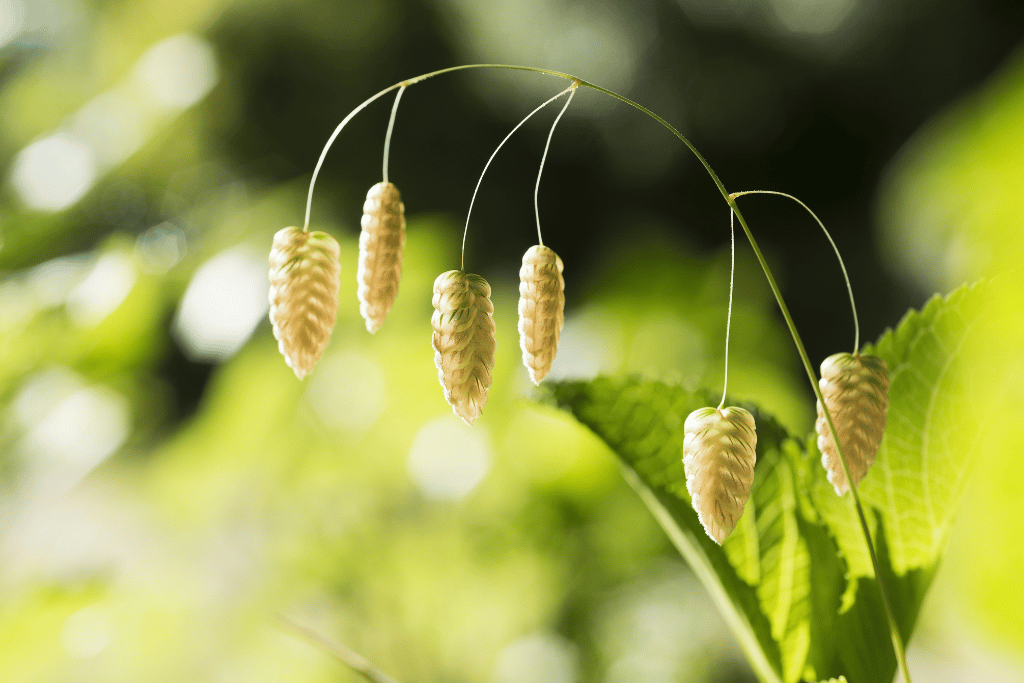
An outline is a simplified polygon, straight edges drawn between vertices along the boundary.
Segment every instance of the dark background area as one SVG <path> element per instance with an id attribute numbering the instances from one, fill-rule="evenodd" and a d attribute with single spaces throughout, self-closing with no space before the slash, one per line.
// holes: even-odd
<path id="1" fill-rule="evenodd" d="M 730 190 L 773 189 L 797 195 L 817 213 L 833 235 L 845 259 L 860 306 L 862 340 L 870 340 L 931 294 L 887 269 L 873 240 L 875 191 L 890 159 L 926 119 L 982 82 L 1018 44 L 1024 31 L 1024 11 L 1019 3 L 964 0 L 902 1 L 879 6 L 856 47 L 823 58 L 822 51 L 766 34 L 755 15 L 734 28 L 696 24 L 676 2 L 641 2 L 658 29 L 640 68 L 643 77 L 621 93 L 660 112 L 686 112 L 681 122 L 664 113 L 702 152 Z M 430 2 L 405 2 L 386 35 L 365 54 L 346 51 L 330 41 L 330 23 L 346 20 L 327 2 L 312 2 L 246 23 L 226 16 L 211 33 L 228 63 L 242 63 L 239 86 L 247 93 L 239 127 L 225 132 L 224 147 L 241 172 L 270 184 L 308 177 L 328 135 L 340 119 L 364 97 L 404 78 L 466 61 L 448 39 L 452 28 Z M 567 296 L 570 309 L 588 289 L 588 273 L 602 273 L 614 258 L 605 245 L 615 244 L 622 223 L 662 226 L 696 249 L 712 249 L 728 242 L 727 209 L 703 169 L 663 128 L 623 105 L 617 119 L 663 146 L 679 145 L 680 151 L 659 175 L 636 182 L 614 168 L 617 163 L 601 139 L 615 134 L 604 121 L 566 118 L 552 145 L 540 194 L 542 225 L 573 277 Z M 461 221 L 483 162 L 513 124 L 537 104 L 519 97 L 498 117 L 483 101 L 472 73 L 441 76 L 405 94 L 394 134 L 391 168 L 409 212 L 447 213 Z M 850 325 L 840 273 L 830 248 L 810 218 L 798 206 L 779 198 L 753 197 L 740 200 L 758 241 L 781 267 L 785 296 L 813 360 L 849 345 Z M 468 244 L 469 268 L 483 272 L 514 267 L 519 253 L 532 242 L 534 169 L 556 107 L 549 108 L 509 141 L 489 171 L 478 199 Z M 356 119 L 327 159 L 313 209 L 347 217 L 362 201 L 357 189 L 378 179 L 380 147 L 391 100 L 387 95 Z M 580 92 L 572 108 L 585 108 L 601 94 Z M 581 69 L 575 74 L 602 86 L 602 74 Z M 510 80 L 545 80 L 541 74 L 516 73 Z M 552 79 L 551 94 L 563 86 Z"/>
<path id="2" fill-rule="evenodd" d="M 886 268 L 873 236 L 876 189 L 892 157 L 925 120 L 981 83 L 1019 44 L 1024 28 L 1024 11 L 1018 2 L 960 0 L 852 2 L 854 18 L 837 31 L 811 35 L 785 30 L 767 2 L 711 3 L 648 0 L 626 5 L 597 5 L 614 15 L 643 18 L 623 31 L 634 34 L 635 77 L 624 81 L 621 93 L 661 113 L 700 149 L 730 191 L 765 188 L 795 194 L 819 214 L 843 253 L 860 307 L 862 342 L 871 340 L 932 292 Z M 338 3 L 318 0 L 259 6 L 228 5 L 207 30 L 225 77 L 204 105 L 207 143 L 222 165 L 202 177 L 208 187 L 238 179 L 255 188 L 306 182 L 329 134 L 345 114 L 375 91 L 413 75 L 475 60 L 465 36 L 478 29 L 449 4 L 428 0 Z M 603 95 L 580 92 L 552 145 L 539 198 L 547 239 L 567 265 L 569 311 L 580 304 L 614 263 L 624 227 L 676 238 L 682 249 L 708 251 L 728 243 L 726 207 L 701 166 L 666 131 L 622 103 L 603 104 L 598 114 L 585 115 Z M 561 84 L 543 75 L 518 72 L 496 80 L 463 71 L 434 79 L 406 93 L 395 130 L 390 168 L 410 214 L 442 214 L 460 225 L 483 162 L 517 120 Z M 779 198 L 751 197 L 740 200 L 755 235 L 771 260 L 813 362 L 849 345 L 850 322 L 840 273 L 826 241 L 799 207 Z M 481 188 L 467 245 L 468 268 L 488 276 L 517 268 L 518 255 L 532 243 L 534 172 L 555 107 L 550 107 L 508 142 Z M 0 269 L 15 269 L 90 247 L 114 231 L 135 234 L 176 215 L 161 178 L 120 183 L 115 176 L 62 216 L 61 240 L 38 239 L 33 215 L 17 217 L 30 227 L 7 236 Z M 356 118 L 330 154 L 321 177 L 312 215 L 339 219 L 355 234 L 363 189 L 379 179 L 381 143 L 391 100 L 387 95 Z M 189 360 L 169 343 L 164 374 L 180 404 L 170 414 L 184 417 L 199 403 L 210 367 Z M 594 40 L 592 52 L 578 51 L 551 62 L 527 60 L 528 65 L 570 71 L 599 85 L 610 85 L 598 65 L 607 47 Z M 47 52 L 45 44 L 9 45 L 0 68 L 0 83 L 10 82 Z M 592 9 L 585 3 L 561 5 L 565 16 L 585 19 Z M 526 30 L 525 26 L 507 25 L 509 35 Z M 523 50 L 530 50 L 532 37 L 523 33 Z M 659 158 L 649 165 L 643 157 L 653 150 Z"/>

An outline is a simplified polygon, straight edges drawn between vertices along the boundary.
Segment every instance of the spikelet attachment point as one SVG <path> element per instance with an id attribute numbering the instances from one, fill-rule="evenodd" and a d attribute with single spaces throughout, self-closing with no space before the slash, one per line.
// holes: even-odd
<path id="1" fill-rule="evenodd" d="M 564 318 L 564 285 L 562 259 L 547 246 L 535 245 L 524 254 L 520 274 L 519 320 L 518 325 L 523 362 L 528 370 L 531 379 L 536 386 L 549 372 L 556 353 Z"/>
<path id="2" fill-rule="evenodd" d="M 889 377 L 886 362 L 877 356 L 845 353 L 836 353 L 822 362 L 819 386 L 843 449 L 854 486 L 858 485 L 874 462 L 884 432 L 888 407 Z M 841 497 L 850 489 L 823 410 L 820 400 L 817 404 L 816 430 L 818 435 L 817 443 L 829 481 Z"/>
<path id="3" fill-rule="evenodd" d="M 457 270 L 452 270 L 441 274 L 434 282 L 432 327 L 434 331 L 432 339 L 438 376 L 446 398 L 456 414 L 469 424 L 479 417 L 487 399 L 487 393 L 492 381 L 496 345 L 492 303 L 490 299 L 490 286 L 481 276 Z"/>
<path id="4" fill-rule="evenodd" d="M 720 545 L 736 526 L 750 493 L 754 477 L 756 434 L 753 416 L 744 408 L 732 407 L 721 409 L 707 407 L 692 411 L 684 423 L 684 465 L 687 489 L 699 520 L 710 538 Z"/>
<path id="5" fill-rule="evenodd" d="M 309 373 L 321 356 L 330 338 L 338 308 L 339 272 L 339 245 L 331 236 L 323 232 L 308 232 L 296 227 L 288 227 L 275 234 L 269 259 L 270 267 L 269 313 L 274 335 L 287 364 L 300 380 Z"/>
<path id="6" fill-rule="evenodd" d="M 366 196 L 361 223 L 357 277 L 360 312 L 366 323 L 367 330 L 373 334 L 381 327 L 396 298 L 400 279 L 406 226 L 404 207 L 398 190 L 394 184 L 387 182 L 380 182 L 371 187 Z"/>

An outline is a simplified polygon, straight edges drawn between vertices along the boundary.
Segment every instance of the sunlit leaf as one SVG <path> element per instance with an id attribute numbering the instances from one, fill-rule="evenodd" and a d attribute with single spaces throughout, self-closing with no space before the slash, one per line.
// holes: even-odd
<path id="1" fill-rule="evenodd" d="M 754 486 L 742 519 L 721 548 L 706 536 L 689 503 L 682 463 L 683 420 L 691 410 L 716 403 L 715 397 L 652 380 L 599 378 L 591 382 L 563 382 L 552 387 L 553 398 L 605 441 L 622 461 L 625 474 L 717 602 L 761 680 L 790 682 L 842 673 L 863 681 L 891 681 L 896 666 L 881 598 L 850 496 L 837 497 L 828 483 L 813 438 L 794 439 L 772 418 L 756 410 L 758 444 Z M 860 487 L 876 532 L 879 560 L 901 632 L 908 639 L 939 557 L 963 485 L 979 423 L 977 412 L 962 408 L 965 381 L 956 369 L 960 349 L 972 330 L 986 285 L 962 288 L 946 299 L 936 297 L 920 312 L 912 312 L 868 350 L 886 360 L 892 376 L 889 423 L 878 459 Z"/>

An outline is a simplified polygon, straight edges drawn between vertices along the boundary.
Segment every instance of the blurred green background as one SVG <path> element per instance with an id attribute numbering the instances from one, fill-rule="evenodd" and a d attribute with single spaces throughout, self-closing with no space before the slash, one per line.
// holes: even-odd
<path id="1" fill-rule="evenodd" d="M 754 679 L 720 617 L 595 438 L 555 409 L 529 402 L 534 392 L 519 361 L 516 321 L 517 262 L 533 241 L 532 189 L 552 110 L 539 115 L 507 144 L 482 185 L 467 243 L 467 266 L 492 284 L 499 344 L 494 383 L 484 415 L 471 429 L 453 416 L 438 387 L 429 340 L 430 286 L 437 273 L 458 266 L 460 232 L 474 183 L 489 154 L 514 123 L 564 84 L 539 74 L 473 71 L 433 78 L 404 94 L 392 144 L 390 174 L 407 203 L 408 237 L 400 297 L 383 329 L 370 337 L 358 315 L 354 283 L 361 198 L 377 180 L 390 97 L 366 109 L 337 140 L 318 183 L 312 225 L 342 243 L 342 304 L 331 344 L 313 376 L 300 383 L 282 361 L 266 320 L 267 256 L 274 231 L 302 220 L 307 183 L 322 145 L 339 120 L 364 98 L 403 78 L 465 62 L 510 62 L 569 71 L 648 105 L 693 138 L 730 190 L 777 189 L 801 196 L 832 229 L 850 270 L 867 340 L 930 295 L 984 275 L 1000 276 L 987 342 L 966 352 L 980 372 L 998 368 L 1006 383 L 969 399 L 991 406 L 975 479 L 911 650 L 911 668 L 930 681 L 1024 681 L 1024 483 L 1020 475 L 1024 283 L 1018 202 L 1024 187 L 1024 9 L 1011 0 L 795 0 L 483 1 L 477 0 L 0 0 L 0 680 L 7 682 L 236 681 L 356 681 L 355 675 L 275 622 L 279 614 L 359 650 L 403 682 L 510 683 L 749 681 Z M 665 130 L 614 100 L 580 90 L 554 138 L 539 198 L 546 240 L 566 261 L 567 320 L 552 378 L 631 372 L 719 388 L 728 285 L 728 212 L 701 168 Z M 839 269 L 813 222 L 778 198 L 740 200 L 785 292 L 814 362 L 851 344 L 852 328 Z M 796 432 L 812 429 L 813 400 L 756 261 L 739 241 L 729 393 L 764 405 Z"/>

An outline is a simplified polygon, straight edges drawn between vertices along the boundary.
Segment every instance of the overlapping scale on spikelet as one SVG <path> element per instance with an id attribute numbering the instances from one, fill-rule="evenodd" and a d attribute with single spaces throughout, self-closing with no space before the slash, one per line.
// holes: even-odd
<path id="1" fill-rule="evenodd" d="M 287 364 L 300 380 L 309 373 L 321 356 L 330 338 L 338 308 L 339 272 L 339 245 L 331 236 L 323 232 L 308 232 L 295 227 L 287 227 L 275 233 L 269 259 L 270 267 L 269 313 L 274 335 Z"/>
<path id="2" fill-rule="evenodd" d="M 399 191 L 393 183 L 381 182 L 370 188 L 364 204 L 359 245 L 359 256 L 357 277 L 360 312 L 366 323 L 367 330 L 373 334 L 381 327 L 395 300 L 400 280 L 406 223 Z"/>
<path id="3" fill-rule="evenodd" d="M 564 294 L 563 263 L 557 254 L 547 246 L 535 245 L 524 254 L 520 274 L 519 320 L 518 325 L 523 362 L 528 370 L 531 380 L 537 385 L 548 374 L 555 356 L 564 319 Z"/>
<path id="4" fill-rule="evenodd" d="M 684 423 L 684 465 L 687 489 L 690 494 L 693 507 L 708 536 L 720 545 L 736 526 L 750 493 L 754 477 L 756 434 L 753 416 L 745 409 L 734 407 L 721 409 L 707 407 L 692 411 Z"/>
<path id="5" fill-rule="evenodd" d="M 496 345 L 492 303 L 490 299 L 490 286 L 481 276 L 453 270 L 441 274 L 434 282 L 432 327 L 434 331 L 432 340 L 439 380 L 446 398 L 456 414 L 469 424 L 479 417 L 487 399 L 487 393 L 492 381 Z"/>
<path id="6" fill-rule="evenodd" d="M 885 429 L 888 406 L 889 378 L 886 363 L 878 356 L 843 353 L 836 353 L 822 362 L 819 386 L 831 416 L 850 470 L 850 475 L 855 486 L 861 481 L 874 461 Z M 816 430 L 818 434 L 818 447 L 822 454 L 822 463 L 827 472 L 828 479 L 840 497 L 850 489 L 821 405 L 819 400 L 817 408 Z"/>

